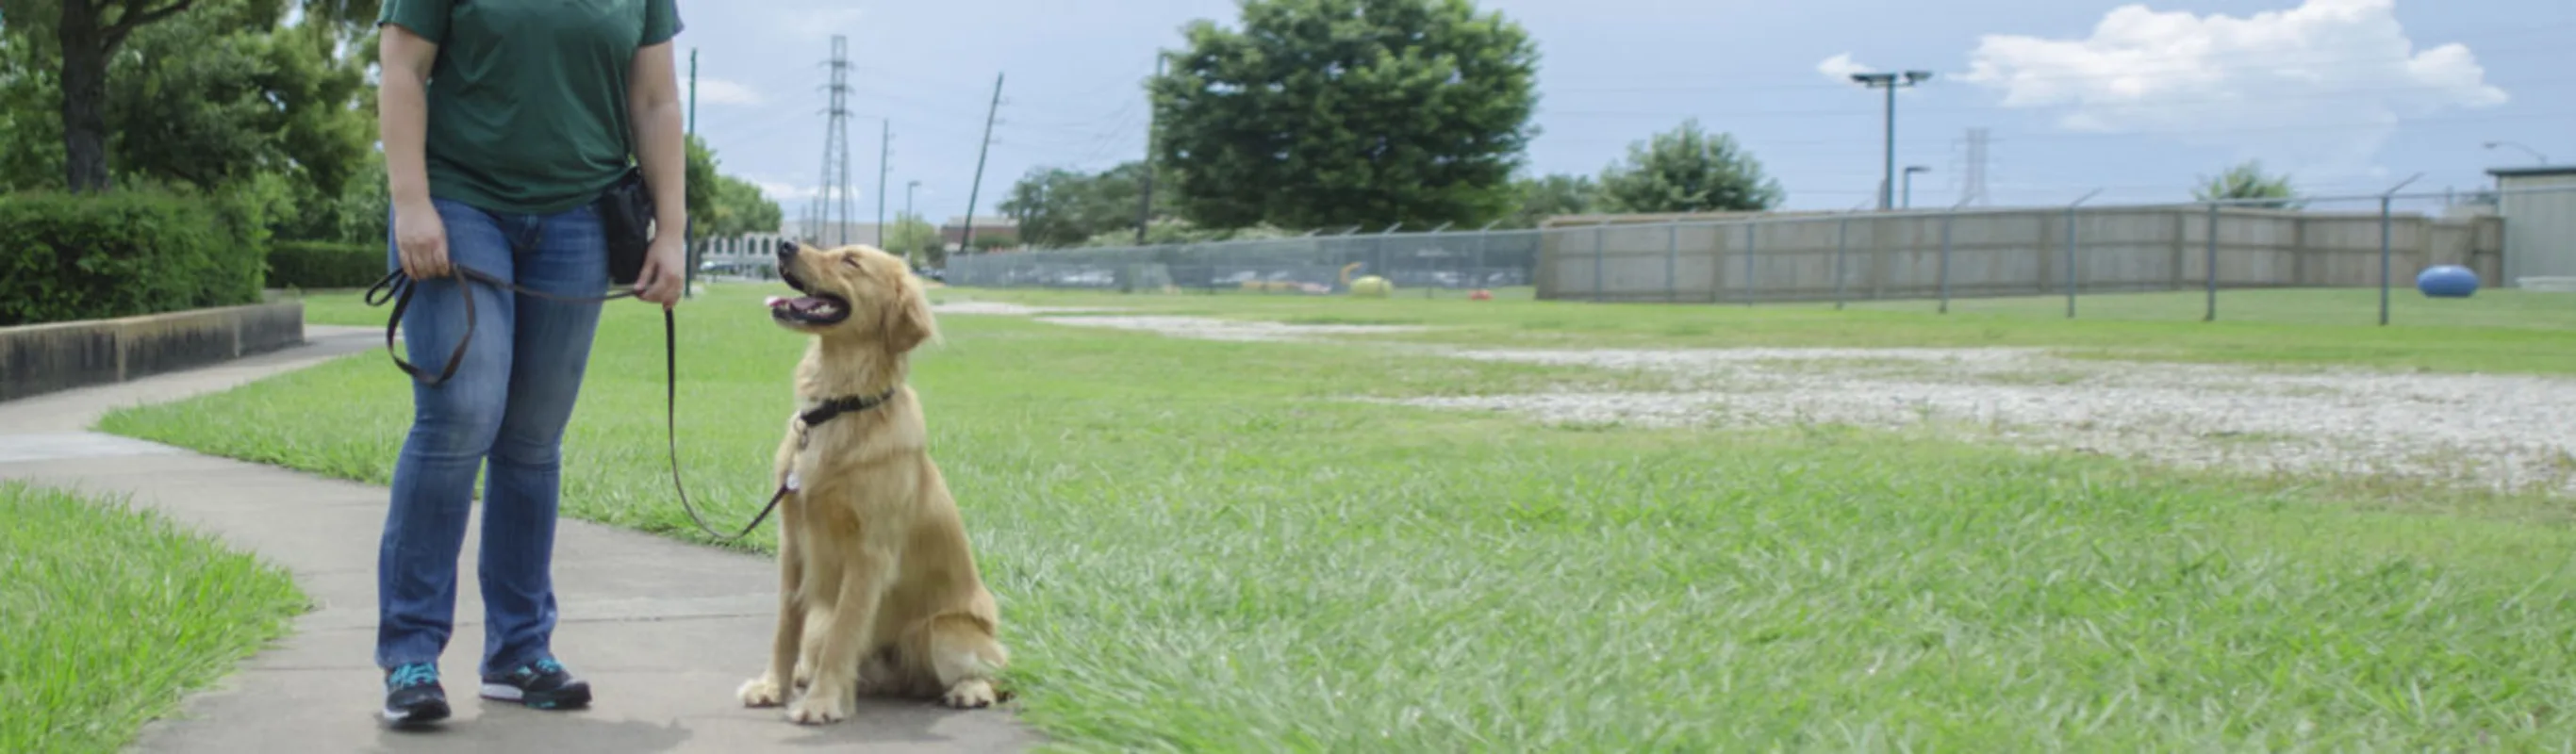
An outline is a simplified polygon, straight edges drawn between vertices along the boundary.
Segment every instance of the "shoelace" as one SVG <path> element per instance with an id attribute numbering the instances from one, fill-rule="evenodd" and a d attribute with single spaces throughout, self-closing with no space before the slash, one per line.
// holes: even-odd
<path id="1" fill-rule="evenodd" d="M 397 688 L 424 685 L 435 682 L 437 675 L 435 667 L 427 664 L 414 664 L 397 668 L 388 681 L 388 685 Z"/>

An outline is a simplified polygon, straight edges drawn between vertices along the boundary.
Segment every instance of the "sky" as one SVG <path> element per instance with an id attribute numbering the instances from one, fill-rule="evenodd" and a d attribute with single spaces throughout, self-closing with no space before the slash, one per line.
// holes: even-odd
<path id="1" fill-rule="evenodd" d="M 2097 191 L 2093 204 L 2186 200 L 2197 179 L 2256 158 L 2312 195 L 2371 195 L 2421 173 L 2409 191 L 2474 190 L 2492 185 L 2487 168 L 2576 158 L 2576 3 L 2563 0 L 2151 0 L 1955 0 L 1938 4 L 1853 0 L 1476 0 L 1526 28 L 1539 47 L 1537 135 L 1527 152 L 1525 172 L 1599 174 L 1633 143 L 1692 118 L 1734 137 L 1786 190 L 1785 209 L 1847 209 L 1875 203 L 1884 157 L 1884 94 L 1849 82 L 1854 70 L 1928 70 L 1934 77 L 1896 99 L 1896 165 L 1930 168 L 1914 177 L 1910 203 L 1936 207 L 1966 200 L 1970 129 L 1987 130 L 1984 206 L 2061 205 Z M 758 183 L 796 221 L 823 180 L 831 36 L 846 35 L 851 63 L 848 137 L 858 222 L 874 220 L 882 164 L 889 218 L 909 200 L 934 220 L 965 215 L 997 74 L 1004 78 L 975 214 L 988 217 L 1015 179 L 1036 167 L 1099 170 L 1143 156 L 1148 113 L 1141 87 L 1158 50 L 1179 46 L 1183 25 L 1201 18 L 1234 24 L 1231 0 L 1135 0 L 1060 6 L 1049 0 L 733 0 L 682 4 L 681 66 L 696 55 L 696 128 L 716 151 L 723 171 Z"/>

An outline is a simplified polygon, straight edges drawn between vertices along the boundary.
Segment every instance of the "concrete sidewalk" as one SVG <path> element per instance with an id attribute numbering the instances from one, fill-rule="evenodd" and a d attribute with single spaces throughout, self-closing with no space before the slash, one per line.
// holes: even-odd
<path id="1" fill-rule="evenodd" d="M 309 327 L 307 345 L 217 367 L 0 403 L 0 477 L 124 496 L 288 568 L 315 604 L 290 637 L 253 657 L 221 684 L 190 699 L 175 717 L 148 725 L 135 746 L 142 751 L 264 752 L 277 751 L 737 752 L 825 747 L 862 751 L 1018 751 L 1040 741 L 1001 708 L 955 712 L 931 703 L 865 702 L 852 720 L 808 728 L 785 721 L 780 710 L 742 708 L 734 690 L 764 667 L 775 612 L 773 562 L 567 518 L 559 529 L 555 573 L 562 618 L 553 641 L 559 657 L 593 684 L 596 699 L 590 710 L 548 713 L 474 697 L 482 637 L 472 534 L 461 557 L 456 631 L 441 667 L 455 715 L 433 732 L 390 731 L 377 723 L 382 674 L 370 661 L 375 624 L 374 570 L 386 490 L 91 432 L 87 429 L 107 410 L 219 390 L 382 345 L 381 329 Z"/>

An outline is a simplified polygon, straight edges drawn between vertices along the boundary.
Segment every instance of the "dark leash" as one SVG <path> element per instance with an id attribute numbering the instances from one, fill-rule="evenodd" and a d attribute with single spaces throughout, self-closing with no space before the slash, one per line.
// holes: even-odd
<path id="1" fill-rule="evenodd" d="M 433 388 L 441 385 L 453 376 L 471 341 L 476 323 L 476 307 L 470 291 L 462 291 L 468 327 L 442 370 L 434 378 L 394 352 L 393 344 L 399 324 L 413 297 L 417 282 L 397 268 L 367 291 L 364 299 L 370 307 L 393 303 L 386 332 L 386 350 L 396 365 L 415 379 Z M 725 543 L 739 539 L 758 527 L 793 488 L 782 485 L 758 515 L 739 531 L 728 537 L 709 526 L 690 502 L 682 482 L 676 444 L 676 325 L 672 308 L 664 307 L 666 366 L 666 427 L 673 484 L 685 511 L 701 530 Z M 636 291 L 628 290 L 597 296 L 567 296 L 528 289 L 465 265 L 450 263 L 459 279 L 481 282 L 500 289 L 565 303 L 590 304 L 637 296 Z M 808 418 L 807 424 L 819 423 Z"/>

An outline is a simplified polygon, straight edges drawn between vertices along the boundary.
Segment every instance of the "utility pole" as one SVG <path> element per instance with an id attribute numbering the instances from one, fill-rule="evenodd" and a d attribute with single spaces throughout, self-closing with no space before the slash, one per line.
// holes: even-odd
<path id="1" fill-rule="evenodd" d="M 890 119 L 882 119 L 881 132 L 880 177 L 877 188 L 877 215 L 874 245 L 883 251 L 885 243 L 884 237 L 886 198 L 886 182 L 889 171 L 890 147 L 891 134 L 890 129 Z"/>
<path id="2" fill-rule="evenodd" d="M 1150 222 L 1155 166 L 1156 124 L 1158 119 L 1153 115 L 1151 90 L 1149 84 L 1148 93 L 1149 119 L 1148 138 L 1141 182 L 1141 192 L 1136 243 L 1141 246 L 1147 243 L 1147 233 Z M 1164 73 L 1165 60 L 1158 52 L 1155 75 L 1158 80 Z"/>
<path id="3" fill-rule="evenodd" d="M 1911 87 L 1933 77 L 1930 71 L 1916 71 L 1873 73 L 1856 73 L 1849 76 L 1852 80 L 1872 89 L 1886 89 L 1885 112 L 1885 147 L 1883 177 L 1880 189 L 1879 208 L 1883 211 L 1892 209 L 1896 185 L 1895 162 L 1894 154 L 1896 89 L 1903 87 Z"/>
<path id="4" fill-rule="evenodd" d="M 970 186 L 970 198 L 961 238 L 960 253 L 972 253 L 972 242 L 975 218 L 974 213 L 980 187 L 980 178 L 985 166 L 985 161 L 991 142 L 991 136 L 1003 84 L 1003 75 L 998 72 L 985 126 L 983 143 L 979 150 L 978 164 L 973 182 Z"/>
<path id="5" fill-rule="evenodd" d="M 827 64 L 830 68 L 829 103 L 822 171 L 822 190 L 817 199 L 818 209 L 834 234 L 833 246 L 846 245 L 850 207 L 849 186 L 849 153 L 847 141 L 848 93 L 847 72 L 850 66 L 847 56 L 847 37 L 835 34 L 831 39 L 832 56 Z M 818 225 L 816 244 L 826 244 L 819 229 L 826 226 Z"/>

